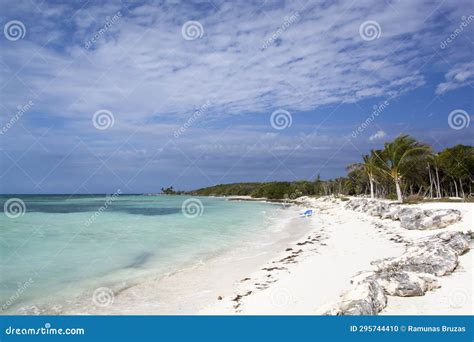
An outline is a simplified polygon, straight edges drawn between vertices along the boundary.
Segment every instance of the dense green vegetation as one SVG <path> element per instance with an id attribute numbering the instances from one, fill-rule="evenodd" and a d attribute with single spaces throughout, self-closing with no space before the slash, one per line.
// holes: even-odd
<path id="1" fill-rule="evenodd" d="M 401 135 L 391 142 L 386 142 L 382 150 L 373 150 L 367 155 L 362 156 L 360 163 L 351 164 L 347 168 L 347 176 L 328 180 L 321 180 L 319 176 L 313 181 L 302 180 L 291 182 L 239 183 L 218 185 L 188 192 L 193 195 L 209 195 L 220 196 L 243 195 L 273 199 L 296 198 L 303 195 L 318 196 L 335 194 L 346 195 L 355 195 L 366 194 L 370 196 L 412 201 L 416 198 L 423 198 L 462 197 L 466 199 L 472 199 L 472 187 L 474 168 L 474 146 L 458 145 L 446 149 L 436 154 L 429 145 L 419 142 L 407 135 Z"/>
<path id="2" fill-rule="evenodd" d="M 294 198 L 305 195 L 315 195 L 315 183 L 308 181 L 298 181 L 296 182 L 276 182 L 254 183 L 245 183 L 223 184 L 211 187 L 200 189 L 190 192 L 191 194 L 195 195 L 234 196 L 251 196 L 255 198 L 261 198 L 263 197 L 273 199 Z"/>

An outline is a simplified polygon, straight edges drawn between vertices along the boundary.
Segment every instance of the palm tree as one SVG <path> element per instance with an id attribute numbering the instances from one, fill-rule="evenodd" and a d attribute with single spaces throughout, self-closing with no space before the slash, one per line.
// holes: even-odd
<path id="1" fill-rule="evenodd" d="M 371 199 L 374 199 L 374 189 L 375 175 L 378 169 L 378 159 L 373 150 L 372 150 L 370 155 L 363 155 L 363 162 L 362 166 L 369 179 L 370 185 L 370 191 Z"/>
<path id="2" fill-rule="evenodd" d="M 399 135 L 393 142 L 385 143 L 383 151 L 375 151 L 374 153 L 381 163 L 380 162 L 379 170 L 391 178 L 395 183 L 398 202 L 402 202 L 403 198 L 401 188 L 401 181 L 410 168 L 417 163 L 426 161 L 426 159 L 431 153 L 431 149 L 428 145 L 419 142 L 408 135 Z"/>
<path id="3" fill-rule="evenodd" d="M 450 148 L 447 148 L 439 153 L 439 163 L 443 171 L 448 177 L 452 179 L 452 183 L 454 184 L 455 194 L 456 198 L 460 196 L 465 197 L 463 180 L 465 181 L 470 179 L 474 168 L 474 149 L 472 146 L 462 145 L 459 144 Z M 459 192 L 457 183 L 459 180 Z"/>
<path id="4" fill-rule="evenodd" d="M 439 173 L 439 167 L 440 161 L 439 154 L 437 153 L 432 153 L 430 157 L 429 155 L 428 162 L 428 168 L 430 180 L 430 189 L 432 187 L 431 183 L 433 184 L 434 190 L 436 193 L 436 198 L 440 198 L 442 197 Z M 433 166 L 435 171 L 431 176 L 431 166 Z M 433 197 L 432 190 L 429 191 L 431 191 L 431 197 Z"/>

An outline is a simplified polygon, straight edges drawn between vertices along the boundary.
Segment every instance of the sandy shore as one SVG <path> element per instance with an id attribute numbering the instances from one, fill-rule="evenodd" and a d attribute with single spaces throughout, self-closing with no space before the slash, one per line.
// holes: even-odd
<path id="1" fill-rule="evenodd" d="M 255 236 L 254 240 L 244 242 L 240 245 L 194 262 L 184 269 L 164 276 L 138 279 L 132 283 L 128 282 L 118 283 L 110 286 L 110 303 L 105 306 L 99 306 L 91 300 L 93 293 L 89 293 L 63 306 L 46 310 L 39 314 L 158 315 L 164 314 L 171 315 L 195 314 L 206 315 L 260 315 L 314 315 L 323 314 L 340 300 L 340 295 L 350 286 L 351 278 L 359 272 L 374 270 L 371 262 L 383 258 L 399 256 L 404 253 L 406 244 L 417 239 L 447 231 L 472 231 L 473 213 L 473 204 L 459 203 L 427 203 L 416 206 L 425 209 L 459 209 L 462 213 L 462 220 L 442 229 L 430 230 L 408 230 L 401 227 L 400 222 L 372 216 L 344 208 L 346 202 L 332 198 L 304 198 L 296 205 L 285 208 L 267 231 Z M 388 303 L 381 315 L 429 315 L 438 314 L 473 315 L 473 267 L 472 252 L 459 256 L 459 264 L 453 273 L 438 279 L 441 287 L 418 297 L 398 297 L 388 296 Z M 298 215 L 311 207 L 314 211 L 313 217 L 302 217 Z M 247 200 L 244 196 L 232 200 Z"/>
<path id="2" fill-rule="evenodd" d="M 192 262 L 186 267 L 178 271 L 161 276 L 147 277 L 129 282 L 118 283 L 107 285 L 113 292 L 107 306 L 98 306 L 92 301 L 93 293 L 86 293 L 83 297 L 74 299 L 71 304 L 53 310 L 49 310 L 42 313 L 57 314 L 140 315 L 175 315 L 196 314 L 211 303 L 215 302 L 219 296 L 230 299 L 236 285 L 249 274 L 259 270 L 261 266 L 278 257 L 281 252 L 293 241 L 316 229 L 312 220 L 304 220 L 299 217 L 299 208 L 292 206 L 284 206 L 274 204 L 283 208 L 279 215 L 270 220 L 270 225 L 267 230 L 257 233 L 252 241 L 243 241 L 233 247 L 219 252 L 212 256 L 205 256 Z"/>
<path id="3" fill-rule="evenodd" d="M 463 215 L 462 220 L 443 229 L 422 231 L 402 229 L 399 221 L 386 220 L 345 209 L 342 201 L 330 201 L 307 199 L 301 209 L 312 207 L 315 211 L 314 217 L 301 219 L 309 221 L 312 227 L 303 238 L 295 239 L 274 259 L 236 284 L 232 295 L 224 295 L 209 306 L 199 311 L 200 314 L 288 314 L 292 315 L 305 314 L 322 314 L 338 299 L 340 295 L 350 284 L 351 278 L 359 271 L 373 270 L 372 261 L 382 258 L 400 256 L 405 248 L 405 242 L 444 231 L 467 231 L 472 229 L 473 205 L 464 203 L 426 203 L 417 206 L 426 209 L 459 209 Z M 459 258 L 459 265 L 453 273 L 440 279 L 441 288 L 431 291 L 420 297 L 389 297 L 387 306 L 380 314 L 402 315 L 407 314 L 473 314 L 472 284 L 473 285 L 472 251 Z"/>

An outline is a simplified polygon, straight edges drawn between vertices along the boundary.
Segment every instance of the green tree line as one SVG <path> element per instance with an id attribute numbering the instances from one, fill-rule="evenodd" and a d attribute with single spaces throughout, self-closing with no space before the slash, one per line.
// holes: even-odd
<path id="1" fill-rule="evenodd" d="M 346 195 L 357 195 L 366 194 L 373 198 L 388 198 L 402 201 L 406 198 L 411 196 L 435 198 L 450 197 L 460 197 L 471 200 L 474 168 L 474 147 L 460 144 L 443 150 L 437 153 L 427 144 L 420 142 L 408 135 L 401 135 L 390 142 L 386 142 L 381 150 L 371 150 L 369 154 L 361 156 L 361 162 L 347 165 L 347 176 L 323 181 L 318 175 L 314 181 L 303 180 L 291 182 L 238 183 L 217 185 L 192 191 L 188 193 L 194 195 L 233 196 L 244 195 L 259 198 L 263 197 L 273 199 L 296 198 L 303 195 L 318 196 L 335 194 Z"/>

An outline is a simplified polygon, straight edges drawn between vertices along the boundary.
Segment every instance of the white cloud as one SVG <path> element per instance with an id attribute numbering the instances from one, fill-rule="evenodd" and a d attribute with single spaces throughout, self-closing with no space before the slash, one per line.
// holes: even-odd
<path id="1" fill-rule="evenodd" d="M 29 97 L 38 95 L 38 109 L 53 115 L 82 120 L 103 107 L 117 113 L 117 120 L 142 121 L 152 117 L 187 115 L 210 98 L 214 98 L 209 115 L 225 116 L 240 113 L 272 112 L 274 108 L 285 108 L 291 111 L 306 111 L 325 104 L 344 102 L 350 103 L 373 97 L 401 94 L 424 84 L 424 76 L 417 71 L 423 64 L 423 46 L 430 43 L 429 33 L 419 34 L 429 28 L 420 13 L 427 13 L 434 8 L 432 3 L 394 3 L 389 6 L 374 0 L 356 4 L 346 1 L 325 5 L 309 2 L 303 6 L 288 2 L 283 5 L 241 6 L 220 5 L 217 9 L 211 6 L 204 11 L 189 4 L 181 5 L 172 2 L 159 6 L 142 5 L 129 9 L 110 5 L 105 7 L 87 6 L 75 14 L 73 9 L 43 4 L 42 9 L 55 14 L 50 16 L 25 12 L 33 18 L 40 17 L 39 25 L 28 24 L 28 39 L 2 47 L 3 61 L 11 71 L 2 70 L 4 105 L 10 110 Z M 359 36 L 359 25 L 368 18 L 378 21 L 382 29 L 381 38 L 368 42 Z M 181 35 L 181 25 L 190 19 L 200 21 L 204 28 L 204 38 L 191 41 L 184 40 Z M 83 43 L 92 37 L 118 9 L 124 15 L 87 51 Z M 267 49 L 261 47 L 289 17 L 296 12 L 300 15 Z M 76 25 L 72 30 L 66 23 L 72 14 Z M 64 23 L 60 19 L 59 10 L 63 11 Z M 56 39 L 44 45 L 52 36 Z"/>
<path id="2" fill-rule="evenodd" d="M 161 2 L 153 5 L 127 1 L 85 6 L 77 12 L 72 2 L 52 5 L 49 1 L 35 2 L 40 8 L 20 2 L 2 8 L 2 17 L 23 20 L 28 31 L 25 39 L 16 42 L 0 39 L 0 78 L 2 115 L 9 121 L 18 106 L 34 100 L 35 106 L 2 140 L 2 168 L 10 169 L 2 184 L 12 184 L 11 193 L 20 185 L 27 191 L 46 176 L 41 188 L 46 192 L 73 191 L 97 171 L 97 179 L 86 186 L 99 191 L 118 175 L 137 191 L 147 191 L 187 179 L 187 187 L 204 186 L 211 182 L 280 179 L 310 179 L 320 172 L 325 176 L 343 175 L 345 164 L 358 160 L 359 152 L 374 146 L 365 139 L 356 140 L 357 148 L 345 143 L 360 106 L 346 109 L 340 115 L 355 115 L 332 128 L 330 121 L 315 120 L 298 111 L 313 110 L 312 115 L 324 115 L 329 104 L 352 103 L 368 99 L 375 102 L 410 91 L 425 84 L 430 78 L 425 76 L 439 59 L 433 51 L 452 29 L 443 23 L 455 23 L 469 8 L 471 2 L 405 1 L 339 1 L 332 3 L 308 2 L 303 9 L 304 1 L 282 2 L 256 2 L 244 5 L 230 2 L 220 4 L 213 0 L 216 8 L 204 0 L 199 6 L 186 2 Z M 272 111 L 282 108 L 291 112 L 294 118 L 292 128 L 280 133 L 271 128 L 269 120 Z M 463 65 L 472 59 L 467 49 L 455 48 L 454 44 L 462 44 L 462 36 L 448 48 L 438 52 L 453 65 Z M 98 132 L 91 123 L 92 115 L 99 109 L 111 110 L 115 119 L 113 129 Z M 204 26 L 202 39 L 187 41 L 181 36 L 181 24 L 195 19 Z M 364 41 L 359 34 L 359 25 L 368 20 L 376 20 L 383 30 L 379 39 Z M 186 123 L 190 116 L 209 100 L 211 106 L 179 139 L 173 138 L 173 132 Z M 102 34 L 90 49 L 83 47 L 119 9 L 123 16 Z M 472 79 L 472 73 L 460 68 L 446 77 L 446 82 L 459 85 Z M 300 16 L 266 48 L 262 47 L 296 10 Z M 448 136 L 441 142 L 466 141 L 469 134 L 448 129 Z M 20 158 L 19 165 L 31 175 L 32 180 L 12 164 L 6 154 Z M 387 133 L 380 131 L 371 136 L 371 141 L 383 138 Z M 101 173 L 107 171 L 98 158 L 105 161 L 114 174 Z M 49 175 L 51 166 L 64 159 L 54 173 Z M 325 123 L 314 133 L 312 124 L 319 121 Z M 244 113 L 242 118 L 229 117 Z"/>
<path id="3" fill-rule="evenodd" d="M 436 94 L 440 95 L 445 93 L 468 85 L 474 81 L 474 62 L 464 63 L 455 65 L 445 76 L 446 82 L 441 83 L 437 86 L 436 90 Z"/>
<path id="4" fill-rule="evenodd" d="M 381 130 L 379 130 L 374 134 L 369 137 L 370 142 L 371 141 L 380 140 L 386 137 L 387 135 L 385 131 Z"/>

